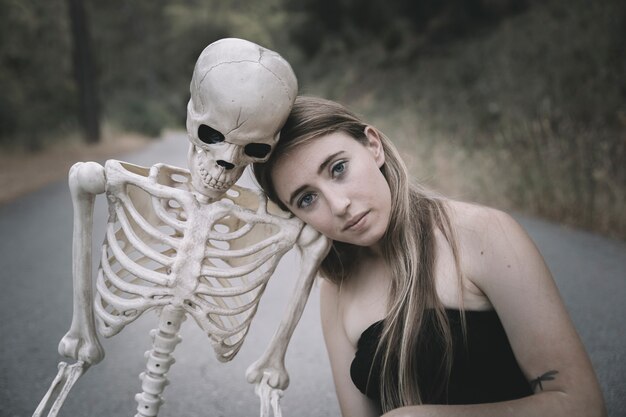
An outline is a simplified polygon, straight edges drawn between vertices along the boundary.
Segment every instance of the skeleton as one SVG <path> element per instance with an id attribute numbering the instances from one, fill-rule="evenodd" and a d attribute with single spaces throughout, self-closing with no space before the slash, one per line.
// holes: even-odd
<path id="1" fill-rule="evenodd" d="M 295 245 L 302 253 L 301 273 L 285 315 L 264 354 L 247 369 L 246 376 L 261 399 L 261 416 L 280 415 L 279 400 L 289 381 L 284 362 L 287 345 L 303 310 L 320 262 L 329 247 L 327 239 L 270 203 L 262 193 L 235 185 L 247 164 L 267 160 L 295 98 L 298 85 L 289 64 L 276 53 L 241 39 L 223 39 L 208 46 L 199 57 L 192 78 L 188 108 L 187 127 L 190 143 L 188 156 L 189 170 L 161 164 L 147 168 L 113 160 L 107 161 L 104 167 L 94 162 L 76 163 L 70 171 L 69 181 L 74 209 L 73 262 L 74 310 L 71 327 L 59 344 L 59 353 L 76 361 L 73 365 L 60 362 L 58 374 L 33 415 L 55 417 L 74 383 L 91 366 L 101 361 L 105 356 L 95 331 L 106 337 L 115 335 L 149 309 L 159 309 L 159 326 L 151 332 L 153 344 L 147 356 L 146 370 L 141 374 L 142 392 L 136 395 L 137 417 L 157 416 L 162 400 L 161 395 L 167 382 L 166 373 L 173 362 L 172 353 L 181 339 L 177 332 L 187 316 L 191 316 L 210 339 L 218 359 L 223 362 L 233 359 L 241 347 L 266 285 L 282 255 Z M 109 216 L 94 297 L 91 274 L 91 251 L 92 217 L 95 195 L 106 193 L 109 205 Z"/>

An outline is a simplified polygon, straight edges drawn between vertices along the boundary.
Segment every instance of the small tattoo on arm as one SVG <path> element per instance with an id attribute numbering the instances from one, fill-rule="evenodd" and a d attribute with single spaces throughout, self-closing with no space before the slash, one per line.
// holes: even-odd
<path id="1" fill-rule="evenodd" d="M 555 379 L 555 375 L 559 372 L 555 370 L 551 370 L 538 377 L 537 378 L 530 381 L 530 385 L 533 392 L 537 392 L 537 388 L 539 388 L 539 391 L 543 391 L 543 388 L 542 381 L 548 381 L 553 380 Z"/>

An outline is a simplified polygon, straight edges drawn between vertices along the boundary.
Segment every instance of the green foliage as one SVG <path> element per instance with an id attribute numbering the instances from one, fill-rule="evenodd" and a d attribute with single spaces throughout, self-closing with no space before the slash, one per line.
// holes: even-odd
<path id="1" fill-rule="evenodd" d="M 19 141 L 29 148 L 37 148 L 44 137 L 52 130 L 64 125 L 76 123 L 72 112 L 75 104 L 74 86 L 71 80 L 71 64 L 68 23 L 65 2 L 61 0 L 35 1 L 0 0 L 0 81 L 0 145 L 6 146 L 11 144 L 10 140 Z"/>
<path id="2" fill-rule="evenodd" d="M 431 151 L 450 156 L 445 169 L 471 181 L 463 186 L 477 192 L 475 198 L 498 204 L 495 195 L 503 195 L 511 206 L 624 236 L 626 228 L 622 207 L 626 201 L 626 143 L 623 136 L 626 125 L 626 56 L 624 52 L 626 4 L 619 0 L 544 0 L 386 0 L 163 0 L 85 0 L 91 28 L 103 119 L 119 128 L 157 136 L 164 126 L 184 126 L 189 83 L 196 58 L 209 43 L 223 37 L 242 37 L 281 52 L 294 67 L 303 93 L 324 95 L 351 104 L 390 130 L 407 151 L 423 149 L 427 167 Z M 71 47 L 66 1 L 62 0 L 0 0 L 0 145 L 36 149 L 49 138 L 76 127 L 77 90 L 72 76 Z M 454 151 L 440 153 L 442 143 Z"/>
<path id="3" fill-rule="evenodd" d="M 107 1 L 85 0 L 90 23 L 97 70 L 97 83 L 105 119 L 123 129 L 134 130 L 150 135 L 158 135 L 162 128 L 169 125 L 181 126 L 184 121 L 189 93 L 189 84 L 195 61 L 203 48 L 217 39 L 230 36 L 246 38 L 271 48 L 278 48 L 279 43 L 285 43 L 286 36 L 281 31 L 287 18 L 281 7 L 281 0 L 272 0 L 263 2 L 218 0 L 172 0 L 155 2 L 150 0 L 111 0 Z M 67 6 L 65 0 L 0 0 L 0 84 L 3 94 L 0 98 L 0 146 L 21 146 L 37 148 L 44 137 L 55 136 L 61 131 L 76 126 L 77 89 L 72 76 L 70 35 Z"/>
<path id="4" fill-rule="evenodd" d="M 418 147 L 423 150 L 425 162 L 436 159 L 428 153 L 443 146 L 457 150 L 447 154 L 458 165 L 450 167 L 444 163 L 421 175 L 436 176 L 442 165 L 447 177 L 463 184 L 455 195 L 463 199 L 476 199 L 487 203 L 525 210 L 561 221 L 622 237 L 626 236 L 626 217 L 622 209 L 626 201 L 626 145 L 624 130 L 626 126 L 626 56 L 624 52 L 626 5 L 618 0 L 601 0 L 592 3 L 576 0 L 565 3 L 555 0 L 533 5 L 524 12 L 507 18 L 487 30 L 428 49 L 421 48 L 417 58 L 408 60 L 406 55 L 370 45 L 336 54 L 326 52 L 321 59 L 301 72 L 301 80 L 317 93 L 357 105 L 359 109 L 390 128 L 393 139 L 404 144 L 407 153 Z M 437 183 L 445 188 L 445 180 Z M 333 68 L 331 76 L 326 69 Z"/>
<path id="5" fill-rule="evenodd" d="M 172 0 L 161 2 L 146 0 L 113 0 L 105 2 L 93 2 L 94 39 L 98 53 L 101 91 L 107 117 L 124 128 L 155 135 L 166 125 L 182 126 L 186 113 L 186 104 L 189 97 L 189 84 L 196 59 L 203 49 L 212 42 L 223 37 L 239 37 L 248 39 L 269 47 L 274 47 L 274 33 L 282 22 L 281 13 L 277 13 L 278 0 L 264 2 L 216 0 L 212 1 L 192 0 Z"/>
<path id="6" fill-rule="evenodd" d="M 524 0 L 469 0 L 465 1 L 453 0 L 388 0 L 384 2 L 373 0 L 286 0 L 287 7 L 298 18 L 289 28 L 294 43 L 300 47 L 309 58 L 321 53 L 351 51 L 375 44 L 380 46 L 389 52 L 398 52 L 413 59 L 421 49 L 433 47 L 441 43 L 467 35 L 486 25 L 492 24 L 511 14 L 525 9 L 528 3 Z"/>

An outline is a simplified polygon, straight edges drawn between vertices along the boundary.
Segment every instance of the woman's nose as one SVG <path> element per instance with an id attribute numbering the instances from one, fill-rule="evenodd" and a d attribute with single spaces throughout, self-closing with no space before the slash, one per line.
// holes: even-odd
<path id="1" fill-rule="evenodd" d="M 336 193 L 327 196 L 328 203 L 333 214 L 339 216 L 346 214 L 347 210 L 350 205 L 350 199 L 345 195 Z"/>

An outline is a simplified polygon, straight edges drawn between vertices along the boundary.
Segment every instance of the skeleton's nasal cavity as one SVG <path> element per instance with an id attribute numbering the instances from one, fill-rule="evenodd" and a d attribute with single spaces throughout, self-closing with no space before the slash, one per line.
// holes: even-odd
<path id="1" fill-rule="evenodd" d="M 235 165 L 226 161 L 222 160 L 218 160 L 216 163 L 227 170 L 233 169 L 235 166 Z"/>

